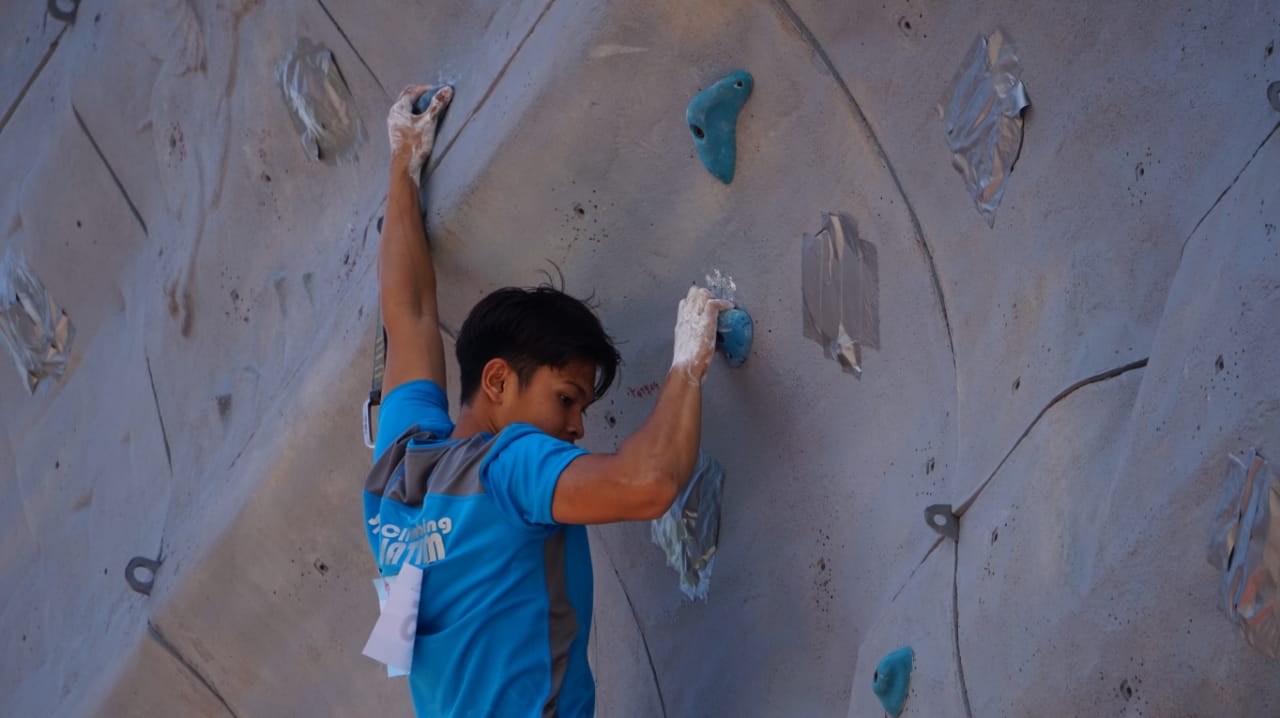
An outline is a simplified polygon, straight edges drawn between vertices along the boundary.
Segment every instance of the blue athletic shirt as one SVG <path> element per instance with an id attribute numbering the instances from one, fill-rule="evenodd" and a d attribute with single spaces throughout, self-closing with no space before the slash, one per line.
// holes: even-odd
<path id="1" fill-rule="evenodd" d="M 433 381 L 419 380 L 397 387 L 382 400 L 373 468 L 363 494 L 366 533 L 382 576 L 396 575 L 406 560 L 424 570 L 409 684 L 416 713 L 425 718 L 467 718 L 555 716 L 574 718 L 594 715 L 595 690 L 586 654 L 592 607 L 592 575 L 586 528 L 555 523 L 550 510 L 556 482 L 568 463 L 587 452 L 526 424 L 512 424 L 495 436 L 485 433 L 459 440 L 447 440 L 454 427 L 447 414 L 447 397 Z"/>

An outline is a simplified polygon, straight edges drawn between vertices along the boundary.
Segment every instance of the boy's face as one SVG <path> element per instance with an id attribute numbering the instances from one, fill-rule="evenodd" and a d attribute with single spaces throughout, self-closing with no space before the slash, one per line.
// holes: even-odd
<path id="1" fill-rule="evenodd" d="M 538 367 L 526 385 L 521 385 L 509 405 L 504 408 L 503 424 L 521 422 L 535 426 L 550 436 L 572 443 L 584 436 L 583 413 L 594 400 L 594 386 L 596 367 L 590 361 L 576 360 L 559 369 L 545 366 Z"/>

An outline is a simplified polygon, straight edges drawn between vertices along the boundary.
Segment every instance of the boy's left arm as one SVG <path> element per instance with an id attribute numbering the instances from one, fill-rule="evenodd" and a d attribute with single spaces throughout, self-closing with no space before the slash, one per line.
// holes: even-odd
<path id="1" fill-rule="evenodd" d="M 408 381 L 428 379 L 444 390 L 446 378 L 443 341 L 440 333 L 434 268 L 422 219 L 418 184 L 422 169 L 432 150 L 438 118 L 451 99 L 453 90 L 446 86 L 437 91 L 426 112 L 415 115 L 411 107 L 415 99 L 432 88 L 424 85 L 406 87 L 388 115 L 391 162 L 387 204 L 378 258 L 380 306 L 387 337 L 383 396 Z"/>

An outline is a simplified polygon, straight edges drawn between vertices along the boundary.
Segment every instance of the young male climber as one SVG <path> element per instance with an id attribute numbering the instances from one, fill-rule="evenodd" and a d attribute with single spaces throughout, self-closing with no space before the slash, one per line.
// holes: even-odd
<path id="1" fill-rule="evenodd" d="M 553 289 L 499 289 L 477 303 L 455 339 L 461 389 L 457 423 L 448 417 L 444 352 L 438 321 L 435 275 L 420 211 L 418 177 L 432 150 L 437 120 L 453 96 L 450 87 L 439 88 L 425 113 L 413 114 L 412 102 L 433 87 L 412 85 L 403 91 L 388 115 L 392 170 L 378 262 L 381 309 L 387 337 L 384 391 L 372 469 L 364 488 L 365 529 L 382 575 L 421 576 L 416 618 L 405 622 L 412 651 L 409 685 L 416 712 L 422 716 L 578 717 L 594 715 L 594 685 L 586 655 L 592 608 L 592 573 L 585 524 L 654 519 L 667 510 L 692 473 L 700 440 L 701 386 L 713 355 L 717 314 L 731 305 L 696 287 L 678 304 L 673 360 L 650 418 L 613 453 L 589 453 L 573 444 L 584 435 L 583 413 L 613 382 L 620 357 L 597 317 L 582 302 Z"/>

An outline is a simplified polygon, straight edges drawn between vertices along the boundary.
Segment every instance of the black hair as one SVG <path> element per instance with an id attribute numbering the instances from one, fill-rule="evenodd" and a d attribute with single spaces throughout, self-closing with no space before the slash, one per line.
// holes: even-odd
<path id="1" fill-rule="evenodd" d="M 596 365 L 595 400 L 604 395 L 614 381 L 622 357 L 598 318 L 586 303 L 552 286 L 541 286 L 534 288 L 507 287 L 492 292 L 473 308 L 464 322 L 456 339 L 456 353 L 461 375 L 461 404 L 469 404 L 479 387 L 484 366 L 494 358 L 504 359 L 512 366 L 523 385 L 527 385 L 536 370 L 543 366 L 559 369 L 576 360 L 588 361 Z"/>

